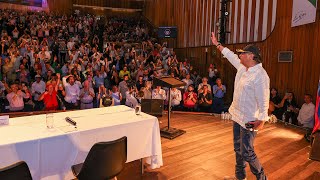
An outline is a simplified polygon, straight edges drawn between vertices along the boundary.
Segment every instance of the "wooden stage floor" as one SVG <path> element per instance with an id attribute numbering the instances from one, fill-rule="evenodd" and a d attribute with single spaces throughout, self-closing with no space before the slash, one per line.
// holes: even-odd
<path id="1" fill-rule="evenodd" d="M 162 146 L 164 166 L 155 170 L 146 170 L 145 174 L 141 177 L 138 170 L 139 162 L 130 163 L 120 175 L 117 179 L 129 179 L 162 180 L 168 179 L 177 180 L 183 180 L 187 179 L 194 180 L 218 180 L 227 175 L 234 175 L 235 156 L 233 151 L 232 128 L 232 121 L 224 121 L 219 118 L 208 115 L 199 115 L 182 113 L 173 113 L 171 117 L 171 127 L 185 130 L 186 134 L 172 140 L 162 138 Z M 302 130 L 286 126 L 280 123 L 275 124 L 266 124 L 263 130 L 259 131 L 255 143 L 255 150 L 259 159 L 263 166 L 270 180 L 277 179 L 275 180 L 312 179 L 314 171 L 320 171 L 320 162 L 313 161 L 308 159 L 308 154 L 310 150 L 310 146 L 303 138 L 304 133 Z M 161 128 L 167 125 L 167 115 L 158 119 L 163 123 L 159 123 Z M 255 179 L 250 170 L 248 165 L 247 168 L 248 180 Z"/>

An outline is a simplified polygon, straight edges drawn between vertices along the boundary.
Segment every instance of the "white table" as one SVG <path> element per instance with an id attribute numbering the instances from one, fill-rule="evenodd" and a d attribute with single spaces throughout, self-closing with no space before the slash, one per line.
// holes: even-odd
<path id="1" fill-rule="evenodd" d="M 111 141 L 127 135 L 128 140 L 127 163 L 144 157 L 146 161 L 153 169 L 158 168 L 163 165 L 160 132 L 157 118 L 144 113 L 140 115 L 135 115 L 133 109 L 123 106 L 111 107 L 58 113 L 54 113 L 54 129 L 47 129 L 46 124 L 45 115 L 39 115 L 14 118 L 10 118 L 10 124 L 5 126 L 0 126 L 0 167 L 14 163 L 21 160 L 26 161 L 35 180 L 40 179 L 70 179 L 73 177 L 71 171 L 71 166 L 84 161 L 90 149 L 96 142 L 107 141 Z M 77 122 L 77 129 L 67 123 L 64 118 L 68 116 Z"/>

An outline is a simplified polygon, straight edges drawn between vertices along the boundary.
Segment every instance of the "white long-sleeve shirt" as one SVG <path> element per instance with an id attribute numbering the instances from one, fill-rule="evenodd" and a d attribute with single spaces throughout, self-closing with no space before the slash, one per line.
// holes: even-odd
<path id="1" fill-rule="evenodd" d="M 181 91 L 177 89 L 175 91 L 171 90 L 170 93 L 171 91 L 170 95 L 171 99 L 171 104 L 172 106 L 176 106 L 179 105 L 182 99 L 181 95 Z"/>
<path id="2" fill-rule="evenodd" d="M 166 94 L 165 90 L 161 89 L 160 88 L 159 93 L 157 89 L 154 89 L 152 92 L 152 99 L 160 99 L 165 100 L 166 98 Z"/>
<path id="3" fill-rule="evenodd" d="M 79 101 L 80 90 L 79 85 L 75 83 L 72 85 L 67 82 L 66 81 L 66 77 L 64 77 L 62 78 L 63 82 L 63 86 L 64 84 L 66 94 L 64 98 L 66 102 L 71 103 L 76 103 L 78 99 Z"/>
<path id="4" fill-rule="evenodd" d="M 34 100 L 38 100 L 38 99 L 40 95 L 41 94 L 44 92 L 45 92 L 46 85 L 44 81 L 41 80 L 39 83 L 35 82 L 32 84 L 31 89 L 32 96 L 34 97 Z M 37 91 L 38 93 L 36 93 Z M 39 92 L 40 94 L 38 94 Z"/>
<path id="5" fill-rule="evenodd" d="M 314 116 L 315 110 L 315 106 L 312 102 L 308 104 L 304 103 L 301 108 L 299 112 L 299 114 L 297 118 L 300 123 L 303 124 L 303 127 L 313 128 L 314 124 Z"/>
<path id="6" fill-rule="evenodd" d="M 238 56 L 227 48 L 222 49 L 222 53 L 237 70 L 234 86 L 234 90 L 233 101 L 229 109 L 229 111 L 232 116 L 232 120 L 236 122 L 240 125 L 245 128 L 245 123 L 257 120 L 268 121 L 269 96 L 270 80 L 268 75 L 261 63 L 247 69 L 245 66 L 240 63 Z"/>

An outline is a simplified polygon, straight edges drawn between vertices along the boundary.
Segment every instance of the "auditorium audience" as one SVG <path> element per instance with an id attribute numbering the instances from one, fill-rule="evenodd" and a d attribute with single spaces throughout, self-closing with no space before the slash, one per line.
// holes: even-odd
<path id="1" fill-rule="evenodd" d="M 161 99 L 167 102 L 168 88 L 158 86 L 152 87 L 153 77 L 171 76 L 185 82 L 185 86 L 171 89 L 172 107 L 178 110 L 213 112 L 220 113 L 224 110 L 224 97 L 227 89 L 222 83 L 217 66 L 210 63 L 207 76 L 201 77 L 199 72 L 193 67 L 188 59 L 181 60 L 166 42 L 159 44 L 146 23 L 142 18 L 130 17 L 115 17 L 101 18 L 88 14 L 74 14 L 69 16 L 42 12 L 21 12 L 25 18 L 24 22 L 13 10 L 0 10 L 2 17 L 1 32 L 0 59 L 1 70 L 0 81 L 1 112 L 11 111 L 66 110 L 95 108 L 121 104 L 133 107 L 139 103 L 138 99 Z M 307 100 L 298 114 L 298 106 L 295 102 L 293 93 L 288 93 L 281 101 L 276 88 L 271 88 L 270 102 L 275 108 L 273 113 L 280 119 L 297 124 L 297 116 L 299 123 L 305 125 L 305 107 L 310 106 Z"/>

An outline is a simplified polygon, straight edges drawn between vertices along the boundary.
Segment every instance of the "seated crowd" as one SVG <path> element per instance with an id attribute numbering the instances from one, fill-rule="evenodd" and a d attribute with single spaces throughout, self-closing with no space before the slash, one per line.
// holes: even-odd
<path id="1" fill-rule="evenodd" d="M 307 131 L 307 136 L 310 135 L 314 125 L 315 106 L 312 101 L 312 95 L 308 94 L 304 94 L 304 103 L 301 107 L 300 109 L 298 105 L 297 105 L 295 97 L 293 92 L 289 92 L 285 93 L 284 97 L 282 99 L 280 96 L 277 89 L 275 88 L 271 88 L 270 93 L 270 106 L 272 110 L 271 113 L 277 117 L 277 119 L 278 119 L 286 123 L 288 123 L 304 127 Z"/>
<path id="2" fill-rule="evenodd" d="M 23 12 L 12 10 L 0 10 L 3 15 L 0 21 L 1 40 L 0 55 L 1 71 L 0 76 L 0 98 L 1 112 L 37 111 L 46 110 L 64 110 L 96 108 L 103 106 L 118 105 L 122 104 L 133 107 L 143 99 L 162 99 L 167 106 L 169 97 L 171 98 L 173 109 L 179 110 L 213 112 L 219 113 L 225 110 L 223 99 L 226 89 L 219 77 L 219 73 L 215 65 L 210 65 L 208 77 L 201 77 L 193 68 L 188 60 L 179 61 L 174 51 L 167 47 L 167 43 L 158 44 L 155 38 L 151 37 L 149 30 L 145 23 L 140 18 L 125 18 L 113 17 L 102 20 L 96 16 L 75 14 L 69 16 L 39 12 Z M 168 88 L 158 86 L 154 87 L 152 83 L 153 77 L 170 76 L 181 80 L 187 84 L 183 87 L 173 88 L 170 97 L 168 93 Z"/>
<path id="3" fill-rule="evenodd" d="M 41 12 L 22 12 L 11 10 L 0 10 L 3 15 L 0 21 L 1 40 L 0 53 L 0 63 L 1 67 L 0 80 L 0 106 L 1 112 L 7 112 L 76 109 L 96 108 L 101 106 L 120 105 L 125 105 L 133 107 L 143 99 L 162 99 L 167 106 L 170 96 L 173 110 L 195 111 L 221 113 L 226 110 L 223 99 L 227 89 L 223 84 L 216 66 L 211 63 L 208 69 L 208 76 L 202 78 L 192 66 L 189 60 L 179 61 L 174 51 L 167 47 L 166 43 L 160 44 L 149 34 L 148 28 L 143 21 L 138 18 L 120 18 L 116 17 L 102 20 L 92 15 L 84 15 L 76 14 L 68 16 L 52 14 Z M 272 88 L 270 94 L 270 104 L 273 108 L 272 113 L 280 120 L 309 128 L 313 128 L 314 116 L 314 106 L 311 95 L 306 94 L 303 106 L 299 110 L 293 92 L 289 92 L 281 99 L 276 89 Z M 185 87 L 173 88 L 169 97 L 167 87 L 153 86 L 152 81 L 153 77 L 171 76 L 185 82 Z"/>

